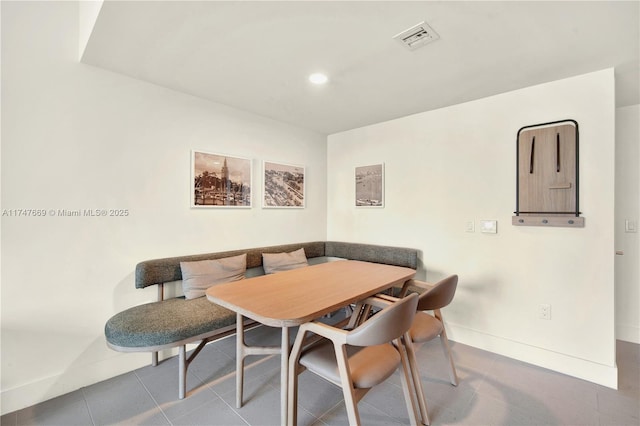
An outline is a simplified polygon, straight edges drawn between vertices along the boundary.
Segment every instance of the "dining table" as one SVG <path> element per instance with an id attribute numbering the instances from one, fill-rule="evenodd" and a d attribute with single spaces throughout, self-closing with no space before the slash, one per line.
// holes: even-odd
<path id="1" fill-rule="evenodd" d="M 243 401 L 244 359 L 247 355 L 266 354 L 281 354 L 281 417 L 283 425 L 287 423 L 288 364 L 291 347 L 290 338 L 290 328 L 312 321 L 393 287 L 403 287 L 414 277 L 416 270 L 409 268 L 377 263 L 349 260 L 337 260 L 328 262 L 212 286 L 206 292 L 206 297 L 212 302 L 236 312 L 236 406 L 241 409 Z M 281 343 L 279 347 L 247 346 L 244 339 L 244 316 L 264 325 L 281 328 Z"/>

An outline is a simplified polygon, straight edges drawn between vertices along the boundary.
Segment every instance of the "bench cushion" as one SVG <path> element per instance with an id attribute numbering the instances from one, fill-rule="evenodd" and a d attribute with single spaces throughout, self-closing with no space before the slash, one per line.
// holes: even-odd
<path id="1" fill-rule="evenodd" d="M 311 242 L 264 247 L 186 256 L 149 260 L 138 263 L 135 274 L 135 284 L 136 288 L 144 288 L 148 286 L 182 280 L 180 262 L 201 261 L 201 260 L 218 259 L 226 257 L 235 256 L 246 253 L 247 257 L 246 264 L 247 269 L 259 267 L 262 268 L 262 253 L 269 253 L 290 252 L 300 248 L 304 248 L 307 259 L 320 256 L 325 256 L 325 242 Z"/>
<path id="2" fill-rule="evenodd" d="M 112 346 L 119 348 L 147 348 L 168 345 L 186 340 L 193 341 L 195 336 L 199 336 L 235 324 L 236 320 L 236 313 L 213 303 L 205 297 L 195 299 L 187 300 L 183 298 L 174 298 L 158 302 L 154 302 L 136 306 L 114 315 L 105 325 L 105 335 L 108 343 Z"/>
<path id="3" fill-rule="evenodd" d="M 192 299 L 204 296 L 207 289 L 214 285 L 233 281 L 237 281 L 245 278 L 246 264 L 246 253 L 241 255 L 214 260 L 208 260 L 189 262 L 180 262 L 182 277 L 182 285 L 184 294 L 187 299 Z"/>
<path id="4" fill-rule="evenodd" d="M 299 249 L 288 253 L 287 252 L 277 253 L 263 253 L 262 258 L 265 274 L 270 274 L 299 268 L 308 266 L 307 259 L 303 248 Z"/>

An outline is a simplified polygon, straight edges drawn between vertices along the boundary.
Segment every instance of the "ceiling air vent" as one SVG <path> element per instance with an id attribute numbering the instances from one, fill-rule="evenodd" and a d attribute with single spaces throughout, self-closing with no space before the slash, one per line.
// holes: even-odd
<path id="1" fill-rule="evenodd" d="M 414 50 L 431 42 L 438 40 L 440 36 L 424 21 L 398 34 L 393 37 L 410 50 Z"/>

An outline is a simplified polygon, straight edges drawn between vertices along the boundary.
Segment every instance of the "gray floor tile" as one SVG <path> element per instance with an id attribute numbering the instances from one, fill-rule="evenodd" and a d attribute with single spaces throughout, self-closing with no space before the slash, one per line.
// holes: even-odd
<path id="1" fill-rule="evenodd" d="M 91 425 L 92 421 L 90 413 L 81 391 L 79 390 L 52 399 L 32 407 L 26 408 L 17 412 L 16 425 L 55 425 L 66 426 L 79 425 L 77 426 Z"/>
<path id="2" fill-rule="evenodd" d="M 395 425 L 408 424 L 406 417 L 398 419 L 390 416 L 386 413 L 363 401 L 358 404 L 358 409 L 362 425 L 378 426 Z M 320 420 L 323 424 L 333 426 L 348 426 L 349 424 L 345 405 L 343 401 L 341 401 L 330 411 L 323 416 Z"/>
<path id="3" fill-rule="evenodd" d="M 555 425 L 561 423 L 547 419 L 541 419 L 537 417 L 532 413 L 524 411 L 519 408 L 487 395 L 476 394 L 469 404 L 462 408 L 454 410 L 445 410 L 438 413 L 437 420 L 432 419 L 433 425 L 488 425 L 519 426 Z"/>
<path id="4" fill-rule="evenodd" d="M 636 424 L 640 425 L 640 396 L 636 393 L 635 395 L 623 394 L 614 390 L 606 388 L 603 388 L 598 391 L 598 411 L 606 417 L 615 418 L 626 418 L 631 420 L 635 420 Z"/>
<path id="5" fill-rule="evenodd" d="M 258 380 L 254 380 L 248 383 L 245 383 L 244 404 L 242 408 L 235 408 L 235 391 L 223 395 L 222 398 L 228 405 L 233 407 L 236 412 L 251 425 L 277 425 L 281 423 L 280 402 L 280 388 L 273 386 L 267 382 Z M 316 418 L 299 406 L 298 413 L 299 424 L 309 424 L 315 422 Z"/>
<path id="6" fill-rule="evenodd" d="M 388 382 L 385 382 L 373 388 L 365 395 L 360 404 L 367 404 L 380 410 L 388 416 L 399 420 L 401 423 L 408 424 L 409 414 L 402 387 Z"/>
<path id="7" fill-rule="evenodd" d="M 139 378 L 155 402 L 170 421 L 191 411 L 199 406 L 211 401 L 219 398 L 209 387 L 196 376 L 188 372 L 187 377 L 187 394 L 185 399 L 178 399 L 178 382 L 177 371 L 160 370 L 156 375 L 149 375 Z"/>
<path id="8" fill-rule="evenodd" d="M 272 382 L 271 385 L 279 387 L 280 379 L 280 356 L 250 356 L 245 359 L 245 364 L 244 379 L 245 385 L 253 381 L 257 380 L 264 384 Z M 235 360 L 234 362 L 234 369 L 232 373 L 226 375 L 222 378 L 217 379 L 208 383 L 208 386 L 218 395 L 222 395 L 236 391 Z"/>
<path id="9" fill-rule="evenodd" d="M 220 425 L 226 425 L 228 426 L 241 425 L 245 426 L 249 424 L 220 398 L 210 401 L 200 406 L 196 409 L 171 421 L 174 426 L 183 426 Z"/>
<path id="10" fill-rule="evenodd" d="M 460 382 L 456 388 L 450 384 L 447 366 L 439 341 L 435 340 L 419 346 L 417 356 L 432 425 L 567 425 L 640 426 L 640 345 L 618 342 L 619 390 L 614 390 L 453 342 L 452 348 Z M 22 410 L 1 416 L 0 423 L 4 426 L 27 425 L 211 425 L 276 425 L 280 423 L 280 359 L 278 355 L 249 357 L 246 362 L 244 407 L 235 409 L 235 337 L 231 336 L 206 346 L 190 366 L 187 379 L 188 395 L 183 401 L 177 398 L 178 367 L 176 357 L 165 360 L 156 367 L 145 367 Z M 348 423 L 341 389 L 306 371 L 300 375 L 299 425 L 340 425 Z M 387 381 L 370 391 L 358 405 L 364 425 L 409 424 L 398 370 Z M 254 344 L 280 344 L 280 329 L 261 327 L 247 332 L 247 342 Z"/>
<path id="11" fill-rule="evenodd" d="M 151 396 L 135 374 L 130 373 L 110 379 L 84 389 L 84 395 L 95 425 L 125 424 L 169 424 Z"/>
<path id="12" fill-rule="evenodd" d="M 12 412 L 1 416 L 0 419 L 0 426 L 16 426 L 17 424 L 17 412 Z"/>
<path id="13" fill-rule="evenodd" d="M 308 371 L 304 371 L 298 377 L 298 404 L 315 416 L 319 417 L 334 408 L 343 398 L 342 390 L 333 384 L 328 382 L 320 377 Z"/>
<path id="14" fill-rule="evenodd" d="M 454 342 L 450 342 L 456 370 L 460 385 L 470 387 L 475 389 L 481 385 L 484 378 L 493 368 L 496 360 L 496 355 L 488 352 Z M 424 377 L 428 377 L 433 382 L 450 383 L 449 368 L 440 343 L 439 338 L 417 346 L 416 351 L 416 357 L 420 366 L 420 370 Z"/>

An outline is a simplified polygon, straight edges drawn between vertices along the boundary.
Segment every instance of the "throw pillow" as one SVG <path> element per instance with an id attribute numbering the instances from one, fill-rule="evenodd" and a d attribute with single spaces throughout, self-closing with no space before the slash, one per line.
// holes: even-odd
<path id="1" fill-rule="evenodd" d="M 186 299 L 192 299 L 204 296 L 207 289 L 213 285 L 240 280 L 245 278 L 246 262 L 246 254 L 214 260 L 209 260 L 189 262 L 180 262 L 182 274 L 182 286 Z"/>
<path id="2" fill-rule="evenodd" d="M 290 270 L 302 267 L 308 266 L 307 260 L 303 247 L 297 250 L 289 253 L 262 253 L 263 267 L 266 274 L 272 274 L 278 272 Z"/>

